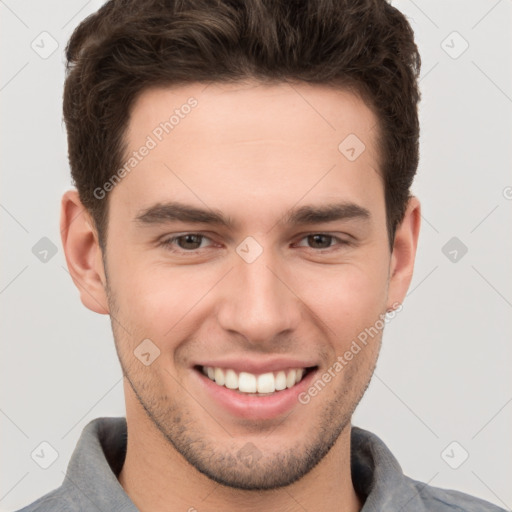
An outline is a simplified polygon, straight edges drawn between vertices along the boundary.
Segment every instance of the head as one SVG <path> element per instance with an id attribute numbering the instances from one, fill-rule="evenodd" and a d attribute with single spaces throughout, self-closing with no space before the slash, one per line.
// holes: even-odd
<path id="1" fill-rule="evenodd" d="M 243 2 L 166 1 L 110 1 L 76 28 L 67 48 L 68 72 L 63 99 L 72 175 L 78 192 L 65 194 L 62 213 L 63 242 L 70 271 L 87 308 L 110 315 L 118 355 L 125 376 L 128 414 L 143 414 L 156 431 L 197 470 L 224 485 L 248 489 L 267 489 L 289 484 L 311 471 L 326 455 L 346 429 L 374 371 L 382 336 L 382 327 L 355 351 L 353 342 L 402 302 L 411 279 L 419 227 L 419 203 L 409 193 L 418 162 L 417 78 L 421 62 L 406 17 L 382 0 L 301 2 L 254 0 Z M 284 412 L 235 411 L 211 395 L 211 383 L 201 370 L 208 366 L 251 370 L 256 374 L 288 370 L 294 366 L 307 368 L 300 399 Z M 313 395 L 305 391 L 330 370 L 331 378 Z M 338 372 L 334 367 L 348 350 L 354 353 Z M 253 450 L 250 467 L 244 461 L 244 450 Z"/>

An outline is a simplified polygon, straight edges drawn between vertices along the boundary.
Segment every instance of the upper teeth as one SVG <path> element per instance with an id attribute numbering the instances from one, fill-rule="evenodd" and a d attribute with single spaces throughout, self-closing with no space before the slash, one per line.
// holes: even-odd
<path id="1" fill-rule="evenodd" d="M 258 375 L 246 372 L 237 373 L 234 369 L 224 369 L 217 367 L 202 367 L 202 372 L 219 385 L 235 390 L 247 393 L 271 393 L 289 388 L 301 381 L 305 371 L 303 368 L 291 369 L 285 371 L 271 372 Z"/>

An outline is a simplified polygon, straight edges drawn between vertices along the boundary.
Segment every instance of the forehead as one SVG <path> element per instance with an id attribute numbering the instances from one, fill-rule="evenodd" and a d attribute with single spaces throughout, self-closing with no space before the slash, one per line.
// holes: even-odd
<path id="1" fill-rule="evenodd" d="M 283 208 L 297 204 L 303 198 L 354 200 L 367 204 L 383 193 L 375 142 L 377 134 L 377 119 L 365 103 L 351 92 L 317 85 L 281 83 L 269 86 L 251 82 L 231 84 L 190 84 L 178 87 L 148 89 L 141 94 L 133 106 L 126 135 L 127 148 L 124 165 L 130 160 L 133 166 L 126 166 L 126 176 L 113 192 L 133 210 L 171 199 L 199 206 L 211 205 L 225 211 L 229 206 L 246 208 L 267 205 L 279 202 Z"/>
<path id="2" fill-rule="evenodd" d="M 306 136 L 311 135 L 311 144 L 315 144 L 319 135 L 337 140 L 348 130 L 362 138 L 367 137 L 376 131 L 376 118 L 363 100 L 348 90 L 320 85 L 279 83 L 271 85 L 252 82 L 230 84 L 224 83 L 205 84 L 195 83 L 173 88 L 154 88 L 143 91 L 133 105 L 127 135 L 129 139 L 154 130 L 162 123 L 171 120 L 173 134 L 168 139 L 177 138 L 187 125 L 194 124 L 193 129 L 200 135 L 207 135 L 208 139 L 222 144 L 243 143 L 249 137 L 261 138 L 265 136 L 291 144 L 293 137 L 300 141 Z M 187 123 L 183 122 L 188 116 L 195 120 Z M 188 108 L 192 101 L 196 106 Z"/>

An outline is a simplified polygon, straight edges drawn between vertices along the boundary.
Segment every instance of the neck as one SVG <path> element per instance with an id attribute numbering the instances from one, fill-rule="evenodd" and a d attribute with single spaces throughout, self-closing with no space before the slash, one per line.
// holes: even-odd
<path id="1" fill-rule="evenodd" d="M 131 407 L 127 406 L 128 441 L 125 461 L 118 480 L 127 494 L 141 512 L 170 512 L 179 510 L 193 512 L 200 512 L 204 510 L 225 512 L 280 511 L 290 512 L 312 510 L 355 512 L 361 510 L 362 502 L 352 486 L 350 460 L 350 423 L 344 430 L 333 447 L 317 466 L 297 482 L 282 488 L 264 491 L 249 491 L 230 488 L 212 481 L 189 464 L 164 437 L 140 407 Z"/>

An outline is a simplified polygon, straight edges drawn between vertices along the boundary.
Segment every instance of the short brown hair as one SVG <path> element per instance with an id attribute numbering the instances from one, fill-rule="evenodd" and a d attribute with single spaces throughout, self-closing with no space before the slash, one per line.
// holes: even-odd
<path id="1" fill-rule="evenodd" d="M 66 48 L 67 64 L 63 109 L 68 136 L 69 159 L 72 176 L 83 204 L 92 215 L 103 248 L 106 240 L 108 197 L 99 200 L 93 191 L 103 185 L 122 165 L 126 145 L 125 136 L 132 105 L 139 94 L 148 87 L 182 85 L 194 82 L 234 82 L 254 79 L 267 83 L 294 81 L 329 85 L 352 90 L 362 97 L 378 118 L 380 170 L 384 180 L 387 226 L 391 248 L 396 228 L 402 221 L 419 158 L 419 127 L 417 105 L 420 98 L 417 81 L 421 63 L 411 27 L 403 14 L 383 0 L 111 0 L 77 26 Z"/>

